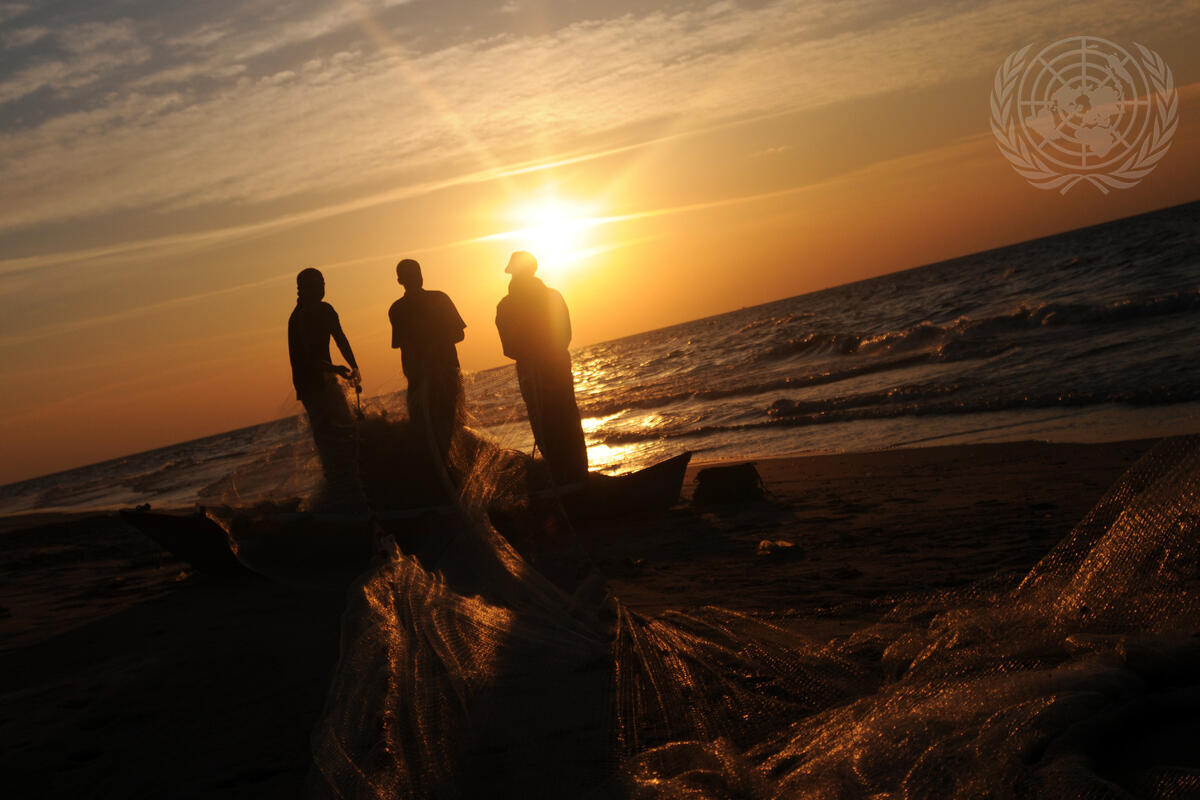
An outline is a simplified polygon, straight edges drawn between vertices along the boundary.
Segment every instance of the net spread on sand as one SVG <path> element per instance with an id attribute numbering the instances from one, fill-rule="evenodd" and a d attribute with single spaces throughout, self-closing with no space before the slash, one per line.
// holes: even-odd
<path id="1" fill-rule="evenodd" d="M 1200 544 L 1200 437 L 1165 440 L 1143 457 L 1069 534 L 1016 586 L 998 581 L 902 599 L 849 634 L 824 642 L 805 635 L 804 620 L 706 607 L 644 616 L 586 582 L 571 594 L 532 567 L 489 522 L 486 457 L 466 480 L 460 512 L 445 521 L 446 548 L 432 571 L 395 547 L 353 587 L 343 624 L 342 655 L 314 741 L 313 796 L 358 798 L 519 796 L 673 798 L 1200 797 Z"/>

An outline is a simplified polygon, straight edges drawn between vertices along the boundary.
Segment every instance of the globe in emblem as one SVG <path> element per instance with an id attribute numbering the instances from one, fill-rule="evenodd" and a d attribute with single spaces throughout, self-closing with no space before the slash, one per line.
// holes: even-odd
<path id="1" fill-rule="evenodd" d="M 991 129 L 997 145 L 1016 172 L 1038 189 L 1055 189 L 1064 194 L 1079 183 L 1091 184 L 1106 195 L 1110 189 L 1129 189 L 1151 172 L 1167 153 L 1178 124 L 1178 95 L 1170 68 L 1158 53 L 1139 43 L 1135 43 L 1140 59 L 1112 41 L 1092 36 L 1077 36 L 1055 42 L 1030 57 L 1031 44 L 1011 53 L 996 71 L 991 98 Z"/>
<path id="2" fill-rule="evenodd" d="M 1019 117 L 1030 144 L 1052 162 L 1073 169 L 1102 169 L 1127 155 L 1140 142 L 1153 118 L 1149 97 L 1151 90 L 1138 60 L 1115 43 L 1097 37 L 1081 36 L 1059 41 L 1043 49 L 1027 65 L 1018 88 Z"/>

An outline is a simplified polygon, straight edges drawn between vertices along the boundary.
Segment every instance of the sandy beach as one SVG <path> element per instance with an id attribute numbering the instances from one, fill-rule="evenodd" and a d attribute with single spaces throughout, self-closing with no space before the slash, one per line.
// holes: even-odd
<path id="1" fill-rule="evenodd" d="M 0 589 L 0 753 L 9 797 L 293 797 L 302 791 L 311 763 L 309 734 L 319 716 L 338 653 L 343 593 L 285 587 L 265 580 L 218 581 L 193 573 L 112 515 L 8 518 L 0 530 L 0 565 L 6 577 Z M 983 581 L 1009 587 L 1073 527 L 1118 477 L 1153 443 L 1142 441 L 1091 445 L 1026 443 L 958 446 L 757 461 L 768 500 L 741 506 L 692 506 L 693 466 L 680 505 L 665 514 L 577 525 L 582 547 L 624 605 L 642 614 L 712 605 L 791 620 L 815 638 L 834 637 L 875 620 L 906 595 Z"/>

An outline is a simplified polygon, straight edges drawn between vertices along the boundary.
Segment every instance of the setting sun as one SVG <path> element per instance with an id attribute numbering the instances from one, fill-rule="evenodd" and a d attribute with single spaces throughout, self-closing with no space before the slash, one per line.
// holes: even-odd
<path id="1" fill-rule="evenodd" d="M 590 209 L 554 196 L 546 196 L 516 207 L 511 214 L 511 221 L 519 227 L 498 236 L 512 243 L 513 249 L 526 250 L 536 255 L 542 272 L 557 276 L 565 274 L 587 251 L 586 230 L 596 224 Z"/>

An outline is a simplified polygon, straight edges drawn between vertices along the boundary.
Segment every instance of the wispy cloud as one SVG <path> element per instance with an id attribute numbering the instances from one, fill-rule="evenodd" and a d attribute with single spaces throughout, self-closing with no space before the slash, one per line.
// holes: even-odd
<path id="1" fill-rule="evenodd" d="M 0 32 L 7 46 L 16 46 L 9 43 L 9 38 L 26 39 L 25 44 L 32 44 L 44 38 L 53 39 L 58 49 L 58 56 L 33 55 L 27 66 L 0 80 L 0 104 L 17 100 L 43 89 L 58 90 L 80 89 L 101 81 L 109 74 L 120 68 L 145 62 L 150 58 L 150 49 L 137 39 L 135 24 L 128 19 L 109 23 L 84 23 L 71 26 L 51 34 L 43 25 Z"/>
<path id="2" fill-rule="evenodd" d="M 30 10 L 30 5 L 26 3 L 20 3 L 4 2 L 0 4 L 0 25 L 24 14 Z"/>
<path id="3" fill-rule="evenodd" d="M 0 42 L 6 48 L 21 48 L 35 43 L 43 39 L 51 32 L 49 28 L 43 26 L 35 25 L 27 27 L 16 28 L 0 33 Z"/>
<path id="4" fill-rule="evenodd" d="M 177 209 L 212 203 L 259 203 L 302 193 L 336 191 L 371 180 L 406 180 L 415 172 L 488 169 L 515 158 L 548 157 L 606 137 L 611 145 L 628 144 L 627 132 L 657 121 L 685 128 L 786 110 L 812 108 L 870 95 L 937 84 L 988 70 L 1010 49 L 1040 33 L 1036 2 L 921 7 L 868 0 L 847 3 L 783 1 L 748 10 L 728 3 L 583 20 L 540 34 L 464 29 L 461 40 L 422 51 L 419 29 L 371 25 L 389 2 L 313 7 L 301 15 L 239 30 L 219 21 L 160 36 L 151 59 L 145 34 L 128 21 L 74 27 L 56 37 L 77 55 L 33 65 L 0 83 L 0 103 L 43 88 L 76 89 L 139 64 L 146 67 L 113 90 L 29 129 L 0 133 L 0 160 L 16 166 L 0 191 L 0 231 L 125 209 Z M 1133 12 L 1111 1 L 1061 10 L 1055 24 L 1119 25 Z M 348 28 L 360 31 L 333 51 L 307 44 Z M 1178 17 L 1178 9 L 1168 6 L 1137 11 L 1164 21 Z M 176 43 L 183 60 L 163 59 L 163 41 Z M 292 48 L 287 59 L 263 58 Z"/>
<path id="5" fill-rule="evenodd" d="M 98 50 L 129 46 L 138 42 L 135 22 L 129 18 L 110 22 L 89 22 L 71 26 L 56 37 L 65 50 L 78 54 L 90 53 Z"/>
<path id="6" fill-rule="evenodd" d="M 130 89 L 138 90 L 158 86 L 187 84 L 197 79 L 202 78 L 222 80 L 235 77 L 246 72 L 247 68 L 245 64 L 224 64 L 217 62 L 195 62 L 180 64 L 176 66 L 156 71 L 133 80 L 128 85 Z"/>

